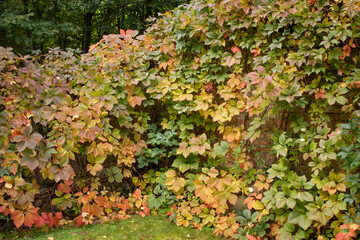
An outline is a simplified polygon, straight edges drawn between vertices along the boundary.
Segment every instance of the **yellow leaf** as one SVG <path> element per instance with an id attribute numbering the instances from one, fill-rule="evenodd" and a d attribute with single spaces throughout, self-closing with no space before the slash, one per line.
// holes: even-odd
<path id="1" fill-rule="evenodd" d="M 175 177 L 176 175 L 175 171 L 174 170 L 170 170 L 165 173 L 165 174 L 168 178 L 171 177 Z"/>
<path id="2" fill-rule="evenodd" d="M 217 169 L 213 168 L 212 167 L 208 173 L 207 172 L 208 176 L 211 176 L 209 177 L 214 178 L 218 176 L 219 175 L 219 171 Z"/>
<path id="3" fill-rule="evenodd" d="M 261 216 L 264 216 L 269 214 L 269 210 L 270 209 L 264 208 L 261 213 Z"/>
<path id="4" fill-rule="evenodd" d="M 179 179 L 175 181 L 172 187 L 172 189 L 176 192 L 178 192 L 181 188 L 185 186 L 185 179 L 183 178 L 179 178 Z"/>
<path id="5" fill-rule="evenodd" d="M 200 145 L 201 143 L 199 139 L 197 138 L 193 138 L 189 140 L 189 143 L 193 145 Z"/>
<path id="6" fill-rule="evenodd" d="M 260 210 L 264 209 L 264 205 L 259 201 L 255 201 L 251 206 L 256 210 Z"/>
<path id="7" fill-rule="evenodd" d="M 238 197 L 234 194 L 231 194 L 229 197 L 228 201 L 233 205 L 235 205 L 237 201 Z"/>
<path id="8" fill-rule="evenodd" d="M 339 191 L 346 192 L 346 185 L 343 183 L 339 183 L 338 185 L 337 183 L 337 188 Z"/>

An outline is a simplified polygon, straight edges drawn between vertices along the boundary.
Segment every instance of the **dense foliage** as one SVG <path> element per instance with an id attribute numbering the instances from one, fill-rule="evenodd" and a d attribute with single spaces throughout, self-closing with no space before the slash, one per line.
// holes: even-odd
<path id="1" fill-rule="evenodd" d="M 174 8 L 179 5 L 188 2 L 181 0 L 142 0 L 138 1 L 120 0 L 10 0 L 2 0 L 0 3 L 0 46 L 14 48 L 14 51 L 26 54 L 39 50 L 43 53 L 47 52 L 49 48 L 59 47 L 63 50 L 68 48 L 75 49 L 79 49 L 83 52 L 87 52 L 90 45 L 97 42 L 105 35 L 117 32 L 121 29 L 136 29 L 143 32 L 148 24 L 147 19 L 156 17 L 159 12 L 163 13 Z"/>
<path id="2" fill-rule="evenodd" d="M 68 220 L 74 219 L 78 225 L 91 223 L 97 219 L 101 220 L 125 218 L 130 211 L 145 215 L 152 211 L 164 211 L 178 225 L 213 228 L 215 234 L 237 239 L 348 239 L 356 236 L 360 221 L 359 133 L 360 65 L 359 61 L 360 19 L 360 1 L 213 1 L 197 0 L 170 13 L 166 13 L 149 28 L 145 35 L 137 36 L 137 32 L 121 30 L 119 35 L 108 35 L 90 49 L 89 53 L 80 56 L 54 49 L 44 57 L 17 56 L 8 49 L 0 48 L 1 85 L 0 152 L 2 161 L 0 171 L 0 212 L 11 218 L 16 226 L 56 226 L 65 213 Z M 263 138 L 268 143 L 261 154 L 257 145 Z M 274 115 L 287 117 L 282 121 L 273 123 Z M 350 119 L 342 123 L 334 115 Z"/>

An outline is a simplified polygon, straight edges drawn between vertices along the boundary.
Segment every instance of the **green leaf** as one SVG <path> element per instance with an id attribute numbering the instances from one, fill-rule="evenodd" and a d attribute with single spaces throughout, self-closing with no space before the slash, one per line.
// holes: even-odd
<path id="1" fill-rule="evenodd" d="M 218 156 L 222 157 L 226 155 L 229 150 L 230 146 L 230 144 L 226 141 L 222 141 L 219 143 L 221 144 L 214 147 L 214 151 L 213 151 L 216 156 Z"/>
<path id="2" fill-rule="evenodd" d="M 279 155 L 283 155 L 281 156 L 286 157 L 288 149 L 287 148 L 287 147 L 281 145 L 277 145 L 275 147 L 274 145 L 274 149 L 277 151 L 277 158 Z"/>
<path id="3" fill-rule="evenodd" d="M 287 201 L 287 199 L 286 198 L 282 198 L 280 199 L 276 199 L 276 207 L 279 208 L 283 208 L 285 205 Z"/>
<path id="4" fill-rule="evenodd" d="M 296 200 L 292 199 L 293 198 L 288 198 L 286 202 L 287 206 L 292 209 L 294 209 L 294 208 L 296 204 Z"/>
<path id="5" fill-rule="evenodd" d="M 303 228 L 305 230 L 306 230 L 311 226 L 312 222 L 313 221 L 309 219 L 307 215 L 296 211 L 294 211 L 290 213 L 288 217 L 288 222 L 290 223 L 297 224 Z"/>
<path id="6" fill-rule="evenodd" d="M 314 200 L 314 199 L 313 195 L 309 192 L 300 192 L 299 195 L 299 199 L 300 197 L 302 198 L 306 201 L 309 202 L 313 202 Z"/>
<path id="7" fill-rule="evenodd" d="M 172 167 L 180 168 L 178 169 L 182 172 L 184 172 L 190 169 L 198 169 L 199 165 L 199 163 L 196 156 L 192 154 L 190 154 L 186 159 L 184 156 L 180 155 L 176 158 L 172 165 Z"/>
<path id="8" fill-rule="evenodd" d="M 150 194 L 148 198 L 148 202 L 149 208 L 154 209 L 152 208 L 158 209 L 161 205 L 162 204 L 161 201 L 152 194 Z"/>
<path id="9" fill-rule="evenodd" d="M 290 233 L 294 232 L 295 230 L 295 226 L 293 224 L 289 223 L 285 223 L 284 226 L 285 231 L 289 232 Z"/>
<path id="10" fill-rule="evenodd" d="M 124 174 L 118 173 L 116 175 L 115 173 L 115 178 L 116 182 L 121 183 L 124 176 L 122 175 Z"/>
<path id="11" fill-rule="evenodd" d="M 284 132 L 279 138 L 279 143 L 282 145 L 284 145 L 286 138 L 284 134 Z"/>
<path id="12" fill-rule="evenodd" d="M 337 96 L 336 99 L 336 100 L 339 104 L 344 105 L 346 104 L 347 100 L 345 97 L 341 96 Z"/>

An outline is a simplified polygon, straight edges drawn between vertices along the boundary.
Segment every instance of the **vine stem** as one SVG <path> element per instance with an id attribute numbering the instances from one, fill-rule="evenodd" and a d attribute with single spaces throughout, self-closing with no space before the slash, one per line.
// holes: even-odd
<path id="1" fill-rule="evenodd" d="M 53 207 L 51 201 L 50 192 L 48 192 L 48 196 L 50 203 L 50 205 L 51 209 L 53 215 L 54 213 Z"/>

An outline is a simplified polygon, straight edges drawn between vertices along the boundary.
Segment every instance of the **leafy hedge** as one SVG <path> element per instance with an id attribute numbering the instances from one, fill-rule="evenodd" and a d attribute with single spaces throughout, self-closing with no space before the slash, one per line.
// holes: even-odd
<path id="1" fill-rule="evenodd" d="M 78 56 L 55 49 L 45 56 L 19 56 L 4 48 L 0 49 L 1 88 L 0 151 L 2 161 L 0 171 L 0 212 L 11 218 L 16 226 L 56 226 L 65 214 L 68 220 L 75 220 L 78 225 L 91 223 L 97 219 L 104 220 L 128 217 L 128 212 L 137 212 L 144 216 L 150 212 L 165 211 L 178 225 L 214 228 L 214 233 L 237 239 L 332 239 L 348 239 L 355 236 L 360 222 L 359 191 L 359 133 L 360 66 L 359 62 L 360 18 L 360 1 L 208 1 L 197 0 L 162 16 L 149 27 L 145 35 L 139 37 L 135 31 L 121 31 L 119 35 L 109 35 L 91 48 L 89 54 Z M 257 139 L 267 137 L 262 128 L 270 124 L 272 116 L 285 112 L 290 115 L 285 124 L 273 126 L 267 152 L 276 157 L 269 168 L 261 168 L 256 147 Z M 336 128 L 332 115 L 335 111 L 351 118 Z"/>

